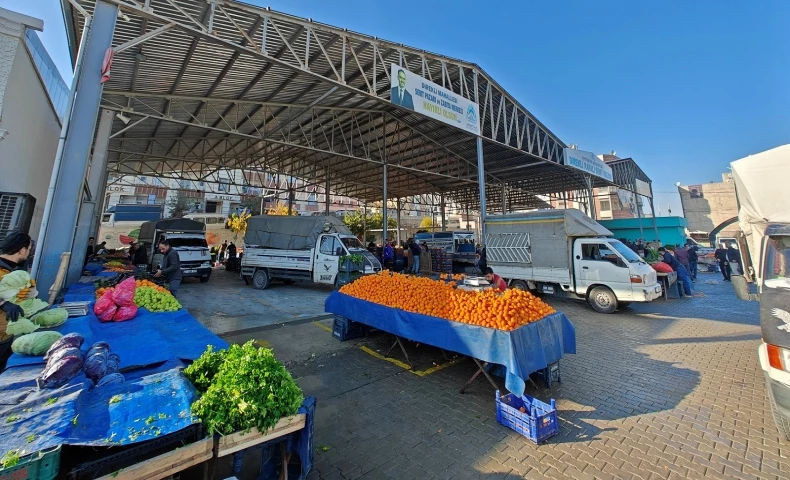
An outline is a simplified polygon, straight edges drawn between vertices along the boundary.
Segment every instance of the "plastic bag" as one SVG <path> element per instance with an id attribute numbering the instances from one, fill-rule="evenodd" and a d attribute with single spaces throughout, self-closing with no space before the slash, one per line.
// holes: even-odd
<path id="1" fill-rule="evenodd" d="M 117 305 L 122 307 L 127 306 L 134 306 L 134 300 L 136 285 L 134 277 L 130 277 L 123 281 L 113 290 L 112 295 L 114 301 Z"/>
<path id="2" fill-rule="evenodd" d="M 112 307 L 117 308 L 114 301 L 113 302 L 112 292 L 108 291 L 95 303 L 94 308 L 94 312 L 97 316 L 101 316 L 103 314 Z M 113 315 L 115 312 L 113 309 Z"/>
<path id="3" fill-rule="evenodd" d="M 664 262 L 658 262 L 652 265 L 653 269 L 657 272 L 664 273 L 669 273 L 673 272 L 673 269 L 669 265 Z"/>
<path id="4" fill-rule="evenodd" d="M 103 322 L 108 322 L 113 321 L 113 317 L 119 308 L 117 306 L 113 304 L 113 305 L 98 316 L 99 320 Z"/>
<path id="5" fill-rule="evenodd" d="M 136 316 L 138 309 L 135 305 L 130 306 L 120 306 L 114 315 L 112 319 L 116 322 L 118 322 L 130 320 Z"/>

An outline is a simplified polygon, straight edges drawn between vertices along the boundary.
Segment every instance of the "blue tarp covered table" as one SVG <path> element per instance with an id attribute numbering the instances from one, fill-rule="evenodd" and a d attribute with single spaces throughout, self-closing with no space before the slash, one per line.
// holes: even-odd
<path id="1" fill-rule="evenodd" d="M 66 323 L 53 329 L 64 334 L 74 332 L 84 336 L 83 352 L 98 340 L 108 341 L 112 351 L 120 356 L 120 366 L 126 382 L 97 388 L 82 373 L 66 385 L 58 389 L 38 390 L 35 380 L 44 367 L 43 357 L 12 354 L 7 363 L 7 368 L 0 376 L 0 418 L 15 418 L 13 422 L 0 422 L 0 452 L 20 448 L 33 452 L 60 444 L 85 445 L 104 445 L 136 443 L 178 431 L 194 423 L 190 408 L 196 394 L 191 384 L 180 372 L 183 362 L 198 358 L 209 344 L 220 350 L 228 347 L 227 343 L 208 330 L 183 309 L 175 312 L 152 313 L 140 308 L 136 317 L 126 322 L 100 323 L 91 309 L 87 316 L 69 318 Z M 94 295 L 93 284 L 73 285 L 68 290 L 75 295 Z M 110 404 L 110 399 L 117 395 L 117 399 Z"/>
<path id="2" fill-rule="evenodd" d="M 84 267 L 83 271 L 88 271 L 91 275 L 96 275 L 104 270 L 104 263 L 102 262 L 90 262 Z"/>
<path id="3" fill-rule="evenodd" d="M 400 337 L 466 355 L 486 362 L 504 365 L 506 372 L 506 387 L 510 392 L 520 395 L 524 393 L 525 381 L 531 374 L 560 360 L 565 353 L 570 354 L 576 353 L 575 327 L 563 313 L 558 312 L 509 332 L 412 313 L 362 300 L 335 291 L 330 294 L 325 303 L 325 310 Z"/>

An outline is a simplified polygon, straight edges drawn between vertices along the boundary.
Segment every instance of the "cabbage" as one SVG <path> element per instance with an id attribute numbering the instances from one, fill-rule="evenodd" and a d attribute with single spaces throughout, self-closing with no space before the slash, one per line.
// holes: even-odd
<path id="1" fill-rule="evenodd" d="M 36 314 L 31 317 L 32 322 L 44 328 L 55 327 L 64 324 L 68 318 L 68 312 L 62 308 L 54 308 L 42 311 Z"/>
<path id="2" fill-rule="evenodd" d="M 24 311 L 24 316 L 29 318 L 40 311 L 49 307 L 49 304 L 37 298 L 29 298 L 20 302 L 16 302 Z"/>
<path id="3" fill-rule="evenodd" d="M 12 351 L 17 354 L 28 355 L 43 356 L 51 346 L 62 336 L 59 332 L 51 331 L 44 331 L 42 332 L 35 332 L 24 335 L 15 339 L 12 344 Z"/>
<path id="4" fill-rule="evenodd" d="M 26 318 L 21 317 L 16 321 L 12 321 L 8 322 L 6 329 L 7 334 L 12 335 L 19 336 L 31 333 L 40 328 L 40 327 Z"/>
<path id="5" fill-rule="evenodd" d="M 7 301 L 15 298 L 21 289 L 26 287 L 30 282 L 30 276 L 25 270 L 17 270 L 4 275 L 0 281 L 0 298 Z"/>

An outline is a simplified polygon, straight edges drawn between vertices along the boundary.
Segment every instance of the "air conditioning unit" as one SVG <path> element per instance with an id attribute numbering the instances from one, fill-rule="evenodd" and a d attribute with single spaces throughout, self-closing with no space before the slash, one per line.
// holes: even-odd
<path id="1" fill-rule="evenodd" d="M 31 223 L 34 211 L 36 200 L 32 195 L 16 193 L 0 192 L 0 241 L 13 231 L 17 231 L 25 233 L 29 233 Z"/>

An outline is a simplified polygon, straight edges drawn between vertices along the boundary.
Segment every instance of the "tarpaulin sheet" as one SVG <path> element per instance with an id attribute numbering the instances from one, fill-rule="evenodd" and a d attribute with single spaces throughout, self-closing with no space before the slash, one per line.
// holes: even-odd
<path id="1" fill-rule="evenodd" d="M 104 263 L 102 262 L 90 262 L 84 267 L 83 271 L 88 271 L 92 275 L 96 275 L 104 270 Z"/>
<path id="2" fill-rule="evenodd" d="M 140 377 L 130 376 L 125 383 L 95 387 L 82 374 L 62 388 L 39 390 L 35 385 L 35 377 L 40 371 L 40 367 L 15 367 L 6 370 L 0 377 L 0 389 L 6 400 L 12 392 L 18 397 L 13 404 L 0 403 L 0 417 L 7 420 L 0 423 L 0 451 L 19 449 L 32 452 L 62 444 L 103 446 L 122 445 L 148 440 L 180 430 L 194 423 L 191 414 L 190 406 L 196 395 L 193 387 L 177 368 Z"/>
<path id="3" fill-rule="evenodd" d="M 64 302 L 93 301 L 95 300 L 95 286 L 91 283 L 76 283 L 69 286 L 64 296 Z"/>
<path id="4" fill-rule="evenodd" d="M 332 216 L 276 216 L 260 215 L 248 219 L 244 241 L 246 246 L 256 246 L 275 249 L 298 250 L 315 248 L 316 243 L 320 234 L 334 232 L 351 235 L 350 231 L 338 217 Z M 324 228 L 327 223 L 331 227 L 324 233 Z"/>
<path id="5" fill-rule="evenodd" d="M 79 333 L 85 338 L 84 351 L 97 341 L 105 341 L 110 344 L 112 352 L 120 355 L 121 369 L 151 365 L 175 359 L 188 360 L 197 359 L 205 350 L 208 345 L 213 345 L 217 349 L 226 349 L 229 345 L 202 325 L 184 309 L 173 312 L 153 313 L 141 308 L 133 319 L 123 322 L 100 322 L 92 310 L 86 316 L 69 318 L 63 325 L 51 329 L 63 333 Z M 24 365 L 44 365 L 43 357 L 12 354 L 7 363 L 8 367 Z"/>
<path id="6" fill-rule="evenodd" d="M 412 313 L 362 300 L 335 291 L 330 294 L 325 303 L 324 310 L 410 340 L 470 356 L 484 361 L 503 365 L 506 369 L 506 388 L 514 394 L 523 395 L 526 381 L 531 373 L 538 371 L 561 359 L 564 353 L 576 353 L 575 327 L 563 313 L 558 312 L 509 332 Z"/>

